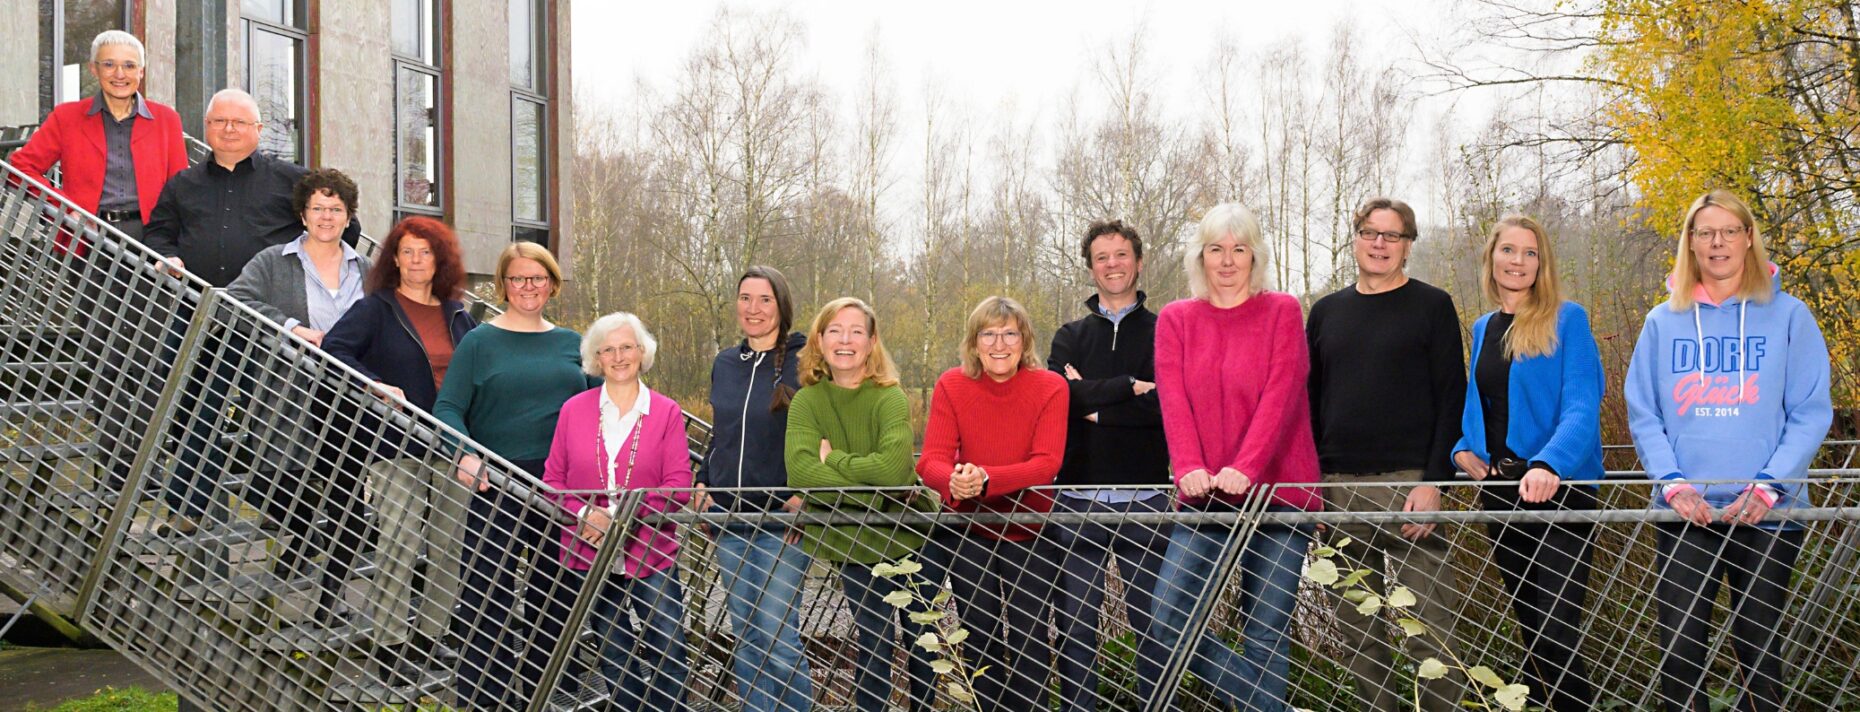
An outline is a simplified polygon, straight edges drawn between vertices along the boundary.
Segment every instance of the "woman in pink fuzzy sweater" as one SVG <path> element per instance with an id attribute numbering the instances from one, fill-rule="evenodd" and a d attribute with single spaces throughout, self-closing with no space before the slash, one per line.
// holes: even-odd
<path id="1" fill-rule="evenodd" d="M 1232 203 L 1214 207 L 1200 223 L 1196 247 L 1184 256 L 1193 298 L 1171 303 L 1159 313 L 1155 343 L 1156 390 L 1159 396 L 1180 512 L 1231 512 L 1250 497 L 1268 497 L 1271 510 L 1319 510 L 1322 498 L 1310 487 L 1319 477 L 1306 385 L 1309 365 L 1301 308 L 1293 296 L 1264 289 L 1268 258 L 1256 219 L 1244 206 Z M 1308 537 L 1299 527 L 1261 525 L 1245 540 L 1235 540 L 1234 523 L 1176 524 L 1155 588 L 1152 636 L 1166 649 L 1193 646 L 1189 667 L 1225 704 L 1240 709 L 1284 709 L 1289 671 L 1289 625 Z M 1184 642 L 1182 633 L 1197 602 L 1217 596 L 1222 582 L 1208 579 L 1227 546 L 1243 546 L 1237 572 L 1243 592 L 1243 651 L 1236 651 L 1214 637 Z"/>

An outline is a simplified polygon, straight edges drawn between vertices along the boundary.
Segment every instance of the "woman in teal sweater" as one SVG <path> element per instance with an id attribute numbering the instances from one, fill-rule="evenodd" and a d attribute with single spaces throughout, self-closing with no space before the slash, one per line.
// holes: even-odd
<path id="1" fill-rule="evenodd" d="M 875 492 L 834 492 L 835 488 L 901 487 L 915 484 L 908 400 L 898 385 L 897 369 L 880 341 L 874 311 L 859 299 L 843 298 L 828 303 L 815 318 L 800 360 L 802 388 L 790 402 L 785 450 L 789 486 L 801 489 L 810 509 L 847 512 L 902 511 L 914 503 L 935 508 L 934 498 Z M 853 612 L 859 641 L 854 705 L 862 712 L 889 709 L 898 609 L 883 600 L 906 581 L 873 575 L 874 564 L 894 562 L 918 550 L 924 544 L 923 532 L 907 527 L 859 525 L 808 526 L 803 537 L 807 553 L 815 559 L 838 563 L 847 601 Z M 933 674 L 927 652 L 915 644 L 910 646 L 909 710 L 928 711 L 934 699 Z M 904 639 L 914 641 L 934 628 L 907 622 Z M 917 586 L 927 597 L 930 584 L 918 575 Z"/>
<path id="2" fill-rule="evenodd" d="M 530 611 L 545 610 L 549 586 L 541 581 L 520 582 L 515 576 L 526 554 L 539 572 L 555 572 L 558 527 L 543 513 L 526 506 L 520 487 L 538 490 L 562 404 L 596 383 L 582 371 L 579 333 L 546 322 L 541 311 L 560 288 L 561 272 L 549 252 L 534 243 L 516 242 L 504 250 L 496 267 L 496 289 L 509 310 L 466 335 L 456 348 L 434 408 L 435 417 L 530 474 L 531 480 L 511 472 L 499 487 L 492 487 L 479 456 L 461 456 L 456 475 L 462 485 L 474 491 L 464 532 L 463 584 L 453 626 L 464 642 L 457 679 L 460 707 L 487 710 L 527 702 L 539 680 L 550 651 L 548 645 L 530 645 L 521 662 L 513 652 L 524 638 L 513 613 L 517 591 L 523 590 Z"/>

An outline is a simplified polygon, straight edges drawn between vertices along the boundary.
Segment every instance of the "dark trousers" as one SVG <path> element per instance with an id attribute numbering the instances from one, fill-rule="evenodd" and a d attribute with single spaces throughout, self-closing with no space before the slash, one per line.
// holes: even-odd
<path id="1" fill-rule="evenodd" d="M 935 681 L 931 655 L 915 643 L 923 634 L 936 632 L 936 626 L 914 623 L 905 612 L 885 601 L 884 597 L 898 590 L 913 590 L 916 600 L 908 610 L 923 610 L 923 600 L 934 597 L 938 584 L 936 559 L 926 555 L 919 560 L 926 568 L 918 574 L 881 577 L 873 573 L 873 564 L 846 562 L 839 566 L 846 602 L 853 615 L 858 645 L 853 654 L 855 658 L 854 708 L 860 712 L 884 712 L 891 709 L 890 700 L 893 689 L 893 670 L 900 645 L 896 635 L 901 630 L 907 661 L 908 678 L 906 708 L 910 712 L 929 712 L 934 709 Z"/>
<path id="2" fill-rule="evenodd" d="M 1558 712 L 1572 712 L 1591 709 L 1596 697 L 1579 650 L 1592 561 L 1594 524 L 1555 524 L 1511 522 L 1487 525 L 1494 557 L 1517 620 L 1524 651 L 1523 682 L 1531 688 L 1530 703 Z M 1594 493 L 1586 487 L 1562 486 L 1550 502 L 1535 504 L 1520 503 L 1515 485 L 1486 488 L 1480 494 L 1485 509 L 1499 511 L 1518 509 L 1595 509 Z"/>
<path id="3" fill-rule="evenodd" d="M 1124 600 L 1136 644 L 1135 672 L 1138 680 L 1158 680 L 1169 651 L 1161 648 L 1150 633 L 1153 593 L 1169 540 L 1169 526 L 1128 522 L 1096 522 L 1081 524 L 1049 524 L 1042 528 L 1038 558 L 1060 564 L 1052 604 L 1058 635 L 1056 668 L 1061 711 L 1084 712 L 1109 706 L 1115 700 L 1099 698 L 1100 615 L 1109 582 L 1108 563 L 1114 555 L 1123 581 Z M 1109 503 L 1061 494 L 1055 501 L 1055 513 L 1137 513 L 1169 511 L 1170 498 L 1163 494 L 1128 502 Z"/>
<path id="4" fill-rule="evenodd" d="M 462 587 L 453 626 L 462 642 L 457 680 L 459 704 L 470 709 L 495 709 L 502 705 L 524 705 L 536 687 L 551 652 L 546 644 L 525 645 L 525 641 L 541 642 L 547 635 L 530 635 L 535 612 L 547 610 L 555 582 L 550 580 L 563 569 L 557 562 L 559 525 L 551 522 L 548 517 L 524 504 L 518 495 L 495 488 L 473 495 L 467 518 Z M 542 473 L 542 460 L 513 462 L 539 478 Z M 520 621 L 516 607 L 519 591 L 524 596 L 524 608 L 533 613 Z M 533 571 L 528 581 L 519 578 L 526 561 Z"/>
<path id="5" fill-rule="evenodd" d="M 105 485 L 113 491 L 122 487 L 160 395 L 161 383 L 172 357 L 161 354 L 162 339 L 147 310 L 147 294 L 135 294 L 140 256 L 93 247 L 87 258 L 72 262 L 78 272 L 81 300 L 72 312 L 85 321 L 84 362 L 96 364 L 89 396 L 96 419 L 97 459 L 108 478 Z M 141 240 L 144 225 L 134 220 L 111 223 L 130 238 Z"/>
<path id="6" fill-rule="evenodd" d="M 1664 709 L 1704 712 L 1711 702 L 1705 678 L 1713 657 L 1711 621 L 1720 584 L 1729 584 L 1730 641 L 1743 677 L 1735 710 L 1746 712 L 1780 710 L 1784 687 L 1780 654 L 1784 639 L 1782 618 L 1794 564 L 1804 539 L 1804 530 L 1773 531 L 1748 526 L 1660 524 L 1657 531 L 1657 565 L 1660 575 L 1655 591 L 1662 648 L 1661 693 Z"/>
<path id="7" fill-rule="evenodd" d="M 294 468 L 257 474 L 250 496 L 270 520 L 277 523 L 291 539 L 279 557 L 308 563 L 318 553 L 326 551 L 327 557 L 319 583 L 319 614 L 327 614 L 341 597 L 344 586 L 358 559 L 368 534 L 360 472 L 344 458 L 324 466 L 327 461 L 319 459 L 317 466 L 309 470 Z M 323 520 L 323 527 L 316 526 L 319 519 Z"/>
<path id="8" fill-rule="evenodd" d="M 949 555 L 947 571 L 963 626 L 971 632 L 971 670 L 986 666 L 989 670 L 973 682 L 979 712 L 1002 712 L 1047 707 L 1046 686 L 1053 655 L 1046 615 L 1057 570 L 1056 563 L 1039 555 L 1035 540 L 1020 542 L 993 539 L 973 532 L 941 532 L 937 543 Z"/>
<path id="9" fill-rule="evenodd" d="M 612 573 L 606 576 L 585 622 L 599 638 L 599 669 L 612 697 L 605 709 L 629 712 L 680 712 L 687 709 L 684 699 L 689 669 L 687 645 L 682 625 L 684 595 L 676 566 L 638 578 Z M 539 633 L 531 644 L 547 650 L 559 641 L 577 595 L 587 584 L 592 572 L 571 569 L 554 560 L 537 564 L 555 568 L 549 606 L 537 619 Z M 573 668 L 566 668 L 557 689 L 575 689 L 566 677 Z"/>
<path id="10" fill-rule="evenodd" d="M 195 520 L 202 518 L 210 501 L 216 496 L 220 478 L 233 460 L 234 451 L 227 447 L 222 428 L 229 393 L 235 390 L 248 393 L 251 389 L 251 380 L 243 365 L 243 339 L 220 329 L 203 339 L 199 347 L 201 352 L 181 392 L 170 428 L 173 435 L 180 440 L 179 450 L 174 453 L 173 470 L 167 484 L 165 499 L 173 513 Z M 169 336 L 167 352 L 171 354 L 179 352 L 191 313 L 176 316 L 179 322 Z"/>

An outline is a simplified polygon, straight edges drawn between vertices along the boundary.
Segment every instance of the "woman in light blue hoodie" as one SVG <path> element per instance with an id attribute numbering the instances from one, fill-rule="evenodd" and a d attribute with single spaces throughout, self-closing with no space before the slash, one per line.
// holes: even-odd
<path id="1" fill-rule="evenodd" d="M 1463 412 L 1462 437 L 1454 449 L 1454 462 L 1474 479 L 1489 482 L 1479 493 L 1487 510 L 1594 509 L 1596 482 L 1604 476 L 1599 417 L 1604 386 L 1599 353 L 1585 309 L 1561 297 L 1551 242 L 1544 228 L 1530 216 L 1512 215 L 1499 220 L 1490 233 L 1482 256 L 1481 279 L 1485 296 L 1499 309 L 1480 318 L 1473 327 L 1472 371 Z M 1559 712 L 1586 711 L 1594 705 L 1594 691 L 1579 650 L 1592 556 L 1593 524 L 1514 522 L 1488 524 L 1494 559 L 1510 598 L 1526 654 L 1521 672 L 1531 689 L 1531 703 Z"/>
<path id="2" fill-rule="evenodd" d="M 1750 209 L 1732 193 L 1716 189 L 1693 202 L 1682 225 L 1669 300 L 1648 313 L 1627 373 L 1625 391 L 1631 430 L 1639 457 L 1649 477 L 1659 480 L 1654 506 L 1674 509 L 1684 521 L 1658 526 L 1658 616 L 1662 644 L 1661 695 L 1666 710 L 1706 710 L 1710 701 L 1705 676 L 1713 656 L 1709 624 L 1721 579 L 1731 586 L 1731 644 L 1742 667 L 1740 710 L 1778 710 L 1781 698 L 1780 623 L 1792 569 L 1806 533 L 1787 511 L 1807 505 L 1806 472 L 1832 422 L 1829 355 L 1823 336 L 1804 302 L 1781 291 Z"/>

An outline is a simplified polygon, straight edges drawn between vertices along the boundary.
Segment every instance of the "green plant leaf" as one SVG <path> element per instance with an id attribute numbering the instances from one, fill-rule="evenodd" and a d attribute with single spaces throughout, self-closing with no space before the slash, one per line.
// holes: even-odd
<path id="1" fill-rule="evenodd" d="M 945 588 L 938 591 L 932 599 L 931 604 L 937 607 L 941 607 L 947 604 L 953 596 L 953 590 Z"/>
<path id="2" fill-rule="evenodd" d="M 965 628 L 959 628 L 947 635 L 946 643 L 951 646 L 960 644 L 969 637 L 969 631 Z"/>
<path id="3" fill-rule="evenodd" d="M 937 635 L 933 633 L 925 633 L 916 640 L 916 645 L 927 652 L 936 653 L 940 651 L 942 645 L 938 640 Z"/>
<path id="4" fill-rule="evenodd" d="M 1421 622 L 1413 618 L 1404 618 L 1398 619 L 1397 623 L 1402 629 L 1405 637 L 1411 637 L 1421 635 L 1427 632 L 1426 626 Z"/>
<path id="5" fill-rule="evenodd" d="M 1525 707 L 1530 687 L 1522 684 L 1511 684 L 1504 687 L 1494 694 L 1494 700 L 1506 709 L 1512 712 L 1521 712 Z"/>
<path id="6" fill-rule="evenodd" d="M 968 703 L 974 700 L 972 693 L 959 681 L 951 681 L 946 684 L 946 690 L 950 697 L 962 703 Z"/>
<path id="7" fill-rule="evenodd" d="M 1353 543 L 1353 539 L 1349 537 L 1345 537 L 1333 544 L 1333 547 L 1340 550 L 1348 546 Z"/>
<path id="8" fill-rule="evenodd" d="M 971 680 L 979 677 L 989 670 L 989 666 L 985 665 L 973 671 L 970 675 Z"/>
<path id="9" fill-rule="evenodd" d="M 895 567 L 896 572 L 907 575 L 914 574 L 921 572 L 923 567 L 920 563 L 910 558 L 904 558 L 899 561 Z"/>
<path id="10" fill-rule="evenodd" d="M 1359 589 L 1351 589 L 1343 592 L 1342 596 L 1351 603 L 1360 603 L 1373 594 L 1367 590 Z"/>
<path id="11" fill-rule="evenodd" d="M 1329 546 L 1318 546 L 1311 552 L 1313 556 L 1320 558 L 1332 558 L 1337 554 L 1337 550 Z"/>
<path id="12" fill-rule="evenodd" d="M 1389 592 L 1387 599 L 1387 605 L 1394 608 L 1405 608 L 1413 606 L 1418 602 L 1414 594 L 1408 587 L 1398 585 Z"/>
<path id="13" fill-rule="evenodd" d="M 1382 609 L 1383 605 L 1383 599 L 1379 596 L 1372 594 L 1366 596 L 1362 602 L 1358 604 L 1357 611 L 1364 615 L 1374 615 Z"/>
<path id="14" fill-rule="evenodd" d="M 1345 588 L 1361 584 L 1373 572 L 1365 568 L 1355 569 L 1341 579 L 1335 587 L 1338 588 Z"/>
<path id="15" fill-rule="evenodd" d="M 909 619 L 914 623 L 921 625 L 928 625 L 937 623 L 945 617 L 942 611 L 931 611 L 914 611 L 909 613 Z"/>
<path id="16" fill-rule="evenodd" d="M 892 564 L 881 562 L 872 566 L 872 574 L 877 577 L 886 578 L 895 576 L 900 572 L 898 567 Z"/>
<path id="17" fill-rule="evenodd" d="M 916 598 L 908 591 L 900 589 L 892 592 L 884 596 L 882 600 L 887 603 L 896 608 L 903 609 L 910 605 Z"/>
<path id="18" fill-rule="evenodd" d="M 1313 562 L 1307 567 L 1305 577 L 1320 585 L 1329 586 L 1336 582 L 1340 577 L 1338 569 L 1334 562 L 1327 559 L 1320 559 Z"/>
<path id="19" fill-rule="evenodd" d="M 1422 679 L 1438 679 L 1444 677 L 1448 670 L 1447 666 L 1438 659 L 1430 657 L 1420 663 L 1417 669 L 1417 676 Z"/>
<path id="20" fill-rule="evenodd" d="M 947 675 L 951 673 L 955 670 L 955 665 L 948 660 L 944 659 L 932 660 L 931 667 L 935 673 L 941 675 Z"/>
<path id="21" fill-rule="evenodd" d="M 1476 665 L 1466 670 L 1467 677 L 1495 689 L 1502 689 L 1506 687 L 1505 681 L 1486 665 Z"/>

